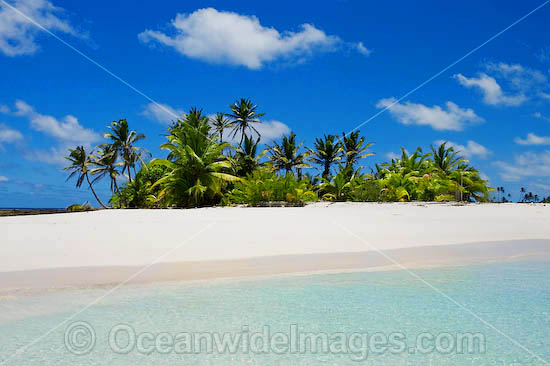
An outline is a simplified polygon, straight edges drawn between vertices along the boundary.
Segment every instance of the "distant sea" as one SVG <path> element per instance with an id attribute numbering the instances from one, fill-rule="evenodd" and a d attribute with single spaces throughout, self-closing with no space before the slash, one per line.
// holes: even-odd
<path id="1" fill-rule="evenodd" d="M 65 290 L 36 295 L 15 295 L 0 299 L 0 364 L 21 347 L 34 342 L 26 351 L 9 360 L 6 365 L 315 365 L 517 365 L 544 365 L 541 359 L 550 360 L 550 263 L 532 261 L 421 270 L 415 270 L 421 280 L 404 271 L 335 274 L 277 277 L 268 279 L 162 283 L 121 287 L 76 316 L 72 315 L 105 294 L 110 288 Z M 257 348 L 244 352 L 242 348 L 229 352 L 185 352 L 185 335 L 205 334 L 204 345 L 207 349 L 208 335 L 239 334 L 251 342 L 251 334 L 264 332 L 268 326 L 269 338 L 259 335 L 255 339 Z M 285 335 L 291 338 L 293 330 L 299 334 L 309 333 L 321 339 L 316 353 L 309 349 L 284 349 Z M 406 338 L 406 347 L 379 349 L 380 344 L 397 335 Z M 456 343 L 459 335 L 473 335 L 472 348 L 459 348 Z M 273 348 L 275 332 L 283 348 L 262 350 L 261 343 L 267 338 Z M 331 349 L 325 353 L 322 344 L 326 335 Z M 483 339 L 483 347 L 476 347 L 475 340 Z M 423 347 L 417 347 L 418 338 L 423 339 Z M 369 351 L 363 354 L 365 344 L 369 344 Z"/>

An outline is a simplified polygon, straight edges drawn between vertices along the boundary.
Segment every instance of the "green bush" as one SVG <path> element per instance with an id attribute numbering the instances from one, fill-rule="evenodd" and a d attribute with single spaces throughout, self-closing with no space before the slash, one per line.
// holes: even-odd
<path id="1" fill-rule="evenodd" d="M 247 204 L 252 206 L 256 206 L 268 202 L 278 202 L 283 201 L 295 204 L 318 201 L 318 196 L 307 180 L 298 180 L 292 173 L 285 176 L 279 176 L 267 169 L 259 169 L 254 171 L 241 181 L 235 182 L 234 187 L 227 195 L 224 203 L 230 203 Z"/>

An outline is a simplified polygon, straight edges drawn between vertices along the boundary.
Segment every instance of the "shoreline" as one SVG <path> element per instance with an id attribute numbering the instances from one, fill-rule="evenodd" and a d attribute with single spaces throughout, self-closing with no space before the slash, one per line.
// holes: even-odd
<path id="1" fill-rule="evenodd" d="M 131 282 L 146 282 L 255 276 L 320 271 L 369 270 L 395 265 L 375 251 L 390 253 L 399 262 L 409 267 L 478 263 L 527 255 L 542 257 L 550 256 L 550 205 L 498 204 L 460 205 L 441 203 L 318 203 L 301 208 L 247 208 L 237 207 L 203 208 L 191 210 L 105 210 L 66 214 L 7 217 L 0 218 L 0 230 L 3 234 L 3 242 L 0 246 L 0 292 L 16 288 L 48 288 L 115 284 L 124 281 L 146 266 L 150 266 Z"/>
<path id="2" fill-rule="evenodd" d="M 500 263 L 525 260 L 550 260 L 550 240 L 535 240 L 475 243 L 471 243 L 448 246 L 431 246 L 384 251 L 384 254 L 396 261 L 398 265 L 376 251 L 321 254 L 311 254 L 284 256 L 247 258 L 243 259 L 214 261 L 158 263 L 146 268 L 133 266 L 79 267 L 7 272 L 0 272 L 0 297 L 16 293 L 20 294 L 109 287 L 120 285 L 151 285 L 155 283 L 230 280 L 259 280 L 279 277 L 364 272 L 399 271 L 406 269 L 431 269 Z"/>

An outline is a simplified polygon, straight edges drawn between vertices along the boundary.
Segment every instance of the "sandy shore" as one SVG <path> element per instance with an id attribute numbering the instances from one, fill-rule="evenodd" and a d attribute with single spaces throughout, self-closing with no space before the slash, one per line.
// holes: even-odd
<path id="1" fill-rule="evenodd" d="M 193 279 L 333 270 L 352 270 L 395 266 L 387 259 L 372 249 L 381 249 L 407 266 L 442 265 L 483 262 L 529 256 L 543 259 L 550 251 L 550 205 L 504 204 L 465 205 L 435 204 L 319 203 L 302 208 L 209 208 L 189 210 L 112 210 L 83 213 L 0 218 L 2 241 L 0 248 L 0 288 L 73 286 L 114 283 L 123 281 L 147 265 L 155 264 L 135 277 L 131 281 L 148 281 L 174 279 Z"/>

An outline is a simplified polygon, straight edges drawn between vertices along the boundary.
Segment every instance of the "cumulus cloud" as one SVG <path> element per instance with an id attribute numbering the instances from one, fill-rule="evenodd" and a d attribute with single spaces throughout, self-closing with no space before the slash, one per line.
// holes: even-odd
<path id="1" fill-rule="evenodd" d="M 171 23 L 173 34 L 168 34 L 153 30 L 146 30 L 138 35 L 139 40 L 145 43 L 158 44 L 174 48 L 178 52 L 188 57 L 218 64 L 240 65 L 253 69 L 259 69 L 267 63 L 280 59 L 290 59 L 300 61 L 318 51 L 331 51 L 336 49 L 338 45 L 345 44 L 339 37 L 330 35 L 310 24 L 302 24 L 298 32 L 286 31 L 280 32 L 275 28 L 263 26 L 257 17 L 244 15 L 226 11 L 219 11 L 213 8 L 204 8 L 189 14 L 177 14 L 175 19 Z M 366 55 L 371 52 L 361 43 L 352 44 L 362 54 Z"/>
<path id="2" fill-rule="evenodd" d="M 48 149 L 31 149 L 24 151 L 23 155 L 25 159 L 38 162 L 55 165 L 66 165 L 67 161 L 64 157 L 68 155 L 68 149 L 75 146 L 67 144 L 62 144 L 59 146 L 51 147 Z M 84 146 L 87 150 L 91 148 L 88 144 L 87 146 Z"/>
<path id="3" fill-rule="evenodd" d="M 17 130 L 13 129 L 6 125 L 0 123 L 0 143 L 11 143 L 23 140 L 23 135 Z"/>
<path id="4" fill-rule="evenodd" d="M 526 138 L 524 139 L 518 137 L 514 139 L 514 140 L 516 144 L 525 145 L 550 145 L 550 136 L 539 136 L 533 133 L 528 133 Z"/>
<path id="5" fill-rule="evenodd" d="M 66 160 L 64 158 L 67 154 L 67 149 L 76 147 L 74 145 L 82 145 L 85 149 L 90 149 L 93 144 L 101 140 L 101 136 L 96 132 L 81 125 L 77 118 L 71 115 L 58 119 L 52 116 L 38 113 L 32 106 L 21 100 L 17 100 L 12 114 L 29 119 L 30 127 L 34 130 L 40 132 L 55 139 L 56 144 L 48 149 L 28 149 L 24 151 L 23 156 L 28 160 L 37 161 L 52 164 L 65 164 Z"/>
<path id="6" fill-rule="evenodd" d="M 4 182 L 8 182 L 9 180 L 8 178 L 4 176 L 0 176 L 0 183 Z"/>
<path id="7" fill-rule="evenodd" d="M 518 64 L 494 63 L 486 63 L 485 68 L 486 72 L 479 73 L 477 77 L 473 77 L 469 78 L 459 73 L 453 76 L 462 86 L 479 90 L 482 94 L 484 103 L 490 105 L 518 106 L 533 98 L 545 98 L 547 94 L 544 90 L 548 88 L 547 81 L 547 77 L 540 71 L 524 67 Z M 509 91 L 504 93 L 502 85 L 505 85 Z"/>
<path id="8" fill-rule="evenodd" d="M 76 117 L 68 115 L 59 120 L 52 116 L 41 114 L 35 111 L 33 107 L 21 100 L 17 100 L 15 106 L 15 115 L 22 116 L 29 119 L 31 128 L 62 141 L 78 144 L 88 144 L 93 143 L 101 139 L 100 135 L 90 129 L 85 128 L 81 125 Z"/>
<path id="9" fill-rule="evenodd" d="M 4 2 L 0 2 L 0 51 L 7 56 L 16 56 L 33 54 L 39 50 L 39 46 L 35 40 L 43 31 L 20 13 L 22 13 L 47 29 L 51 31 L 56 31 L 80 37 L 86 37 L 77 31 L 63 16 L 64 10 L 53 5 L 50 1 L 44 0 L 16 0 L 7 2 L 11 5 L 7 6 Z M 16 11 L 10 7 L 17 9 Z"/>
<path id="10" fill-rule="evenodd" d="M 149 103 L 145 108 L 142 114 L 150 119 L 158 122 L 164 124 L 169 124 L 185 115 L 185 111 L 181 109 L 177 109 L 170 106 L 166 104 L 154 103 Z"/>
<path id="11" fill-rule="evenodd" d="M 500 168 L 500 176 L 507 181 L 519 181 L 525 178 L 532 177 L 550 177 L 550 150 L 546 150 L 542 152 L 528 152 L 517 155 L 514 157 L 514 161 L 511 163 L 501 161 L 497 161 L 495 165 Z"/>
<path id="12" fill-rule="evenodd" d="M 482 92 L 483 96 L 483 100 L 485 104 L 496 105 L 517 106 L 522 104 L 527 100 L 526 96 L 522 94 L 509 96 L 504 94 L 501 87 L 497 82 L 495 78 L 491 77 L 484 73 L 482 73 L 476 78 L 468 78 L 460 74 L 456 74 L 454 77 L 458 80 L 460 84 L 468 88 L 476 88 Z"/>
<path id="13" fill-rule="evenodd" d="M 445 142 L 447 147 L 453 147 L 455 151 L 457 151 L 463 156 L 467 158 L 478 157 L 482 159 L 486 159 L 492 152 L 484 146 L 472 140 L 467 141 L 466 146 L 455 142 L 442 140 L 438 140 L 433 143 L 438 146 Z"/>
<path id="14" fill-rule="evenodd" d="M 507 81 L 515 90 L 526 91 L 534 86 L 538 85 L 540 86 L 546 84 L 547 78 L 543 73 L 537 70 L 531 69 L 518 64 L 508 64 L 500 62 L 502 63 L 487 63 L 485 66 L 489 72 L 501 77 Z"/>
<path id="15" fill-rule="evenodd" d="M 260 124 L 255 126 L 255 127 L 261 135 L 261 141 L 265 143 L 265 142 L 279 138 L 287 134 L 291 133 L 291 129 L 287 125 L 279 121 L 273 120 L 271 121 L 264 121 Z"/>
<path id="16" fill-rule="evenodd" d="M 398 104 L 396 98 L 387 98 L 379 101 L 376 106 L 379 108 L 388 108 L 391 115 L 400 123 L 407 125 L 426 125 L 431 127 L 436 130 L 453 130 L 458 131 L 464 129 L 467 123 L 474 123 L 484 121 L 471 109 L 463 109 L 454 103 L 449 101 L 446 103 L 444 108 L 437 105 L 431 107 L 419 104 L 408 102 Z"/>

